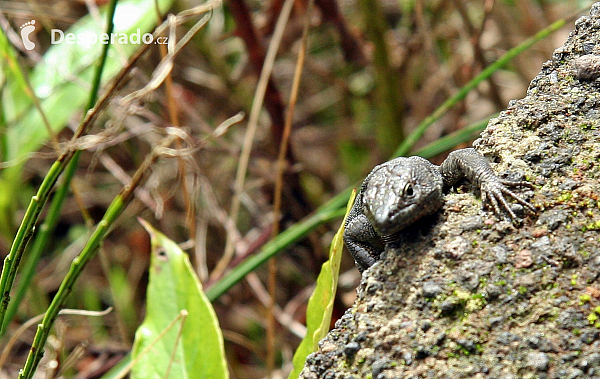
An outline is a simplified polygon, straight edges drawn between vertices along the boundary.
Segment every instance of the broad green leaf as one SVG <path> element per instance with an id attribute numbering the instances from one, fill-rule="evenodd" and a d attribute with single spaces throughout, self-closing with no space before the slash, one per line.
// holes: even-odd
<path id="1" fill-rule="evenodd" d="M 145 222 L 141 221 L 151 236 L 152 254 L 147 293 L 146 316 L 136 333 L 131 359 L 135 362 L 131 374 L 131 379 L 165 379 L 198 378 L 217 379 L 229 377 L 224 352 L 223 339 L 215 312 L 204 293 L 200 282 L 191 266 L 188 256 L 172 241 Z M 183 310 L 187 311 L 187 318 L 168 328 Z"/>
<path id="2" fill-rule="evenodd" d="M 333 239 L 330 250 L 329 260 L 324 263 L 317 279 L 316 287 L 308 302 L 306 319 L 307 321 L 307 332 L 305 337 L 301 342 L 294 355 L 293 360 L 293 369 L 288 378 L 293 379 L 297 378 L 302 370 L 307 356 L 311 353 L 317 350 L 319 341 L 326 336 L 329 330 L 334 301 L 337 288 L 340 264 L 343 248 L 343 234 L 345 221 L 354 201 L 356 193 L 354 190 L 348 202 L 346 215 L 342 224 Z"/>

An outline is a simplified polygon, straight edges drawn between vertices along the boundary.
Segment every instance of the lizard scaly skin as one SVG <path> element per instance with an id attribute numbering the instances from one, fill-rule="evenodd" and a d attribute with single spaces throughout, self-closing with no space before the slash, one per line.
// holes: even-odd
<path id="1" fill-rule="evenodd" d="M 423 217 L 437 212 L 444 204 L 444 194 L 461 179 L 465 178 L 480 189 L 483 203 L 489 203 L 497 214 L 501 214 L 503 208 L 513 220 L 517 218 L 504 195 L 508 195 L 529 210 L 535 213 L 535 207 L 510 190 L 505 186 L 532 186 L 526 182 L 502 180 L 495 175 L 486 159 L 474 149 L 468 148 L 452 152 L 441 165 L 437 166 L 418 156 L 396 158 L 375 167 L 363 182 L 345 224 L 344 241 L 361 272 L 375 263 L 379 258 L 386 244 L 397 241 L 405 228 Z"/>

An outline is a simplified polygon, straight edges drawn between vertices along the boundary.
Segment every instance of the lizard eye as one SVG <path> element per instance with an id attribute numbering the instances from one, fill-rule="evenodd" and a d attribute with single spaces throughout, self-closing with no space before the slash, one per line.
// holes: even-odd
<path id="1" fill-rule="evenodd" d="M 414 195 L 414 191 L 413 187 L 411 183 L 407 183 L 403 190 L 404 195 L 409 196 L 407 197 L 411 197 Z"/>

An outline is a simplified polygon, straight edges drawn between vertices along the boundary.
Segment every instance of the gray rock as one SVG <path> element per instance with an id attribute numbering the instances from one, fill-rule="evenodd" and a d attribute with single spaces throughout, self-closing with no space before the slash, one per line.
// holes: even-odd
<path id="1" fill-rule="evenodd" d="M 547 354 L 542 352 L 532 352 L 527 355 L 527 365 L 537 371 L 547 371 L 549 366 L 549 358 Z"/>
<path id="2" fill-rule="evenodd" d="M 430 281 L 428 281 L 423 284 L 422 289 L 422 293 L 425 298 L 434 298 L 438 296 L 443 290 L 441 286 L 440 287 L 437 283 Z"/>

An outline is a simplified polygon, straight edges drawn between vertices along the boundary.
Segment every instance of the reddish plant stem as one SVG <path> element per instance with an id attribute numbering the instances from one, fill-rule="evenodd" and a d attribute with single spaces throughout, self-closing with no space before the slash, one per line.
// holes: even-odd
<path id="1" fill-rule="evenodd" d="M 258 77 L 262 69 L 266 54 L 265 50 L 254 27 L 249 10 L 244 0 L 231 0 L 227 3 L 236 22 L 237 28 L 234 34 L 243 39 L 247 49 L 252 67 Z M 271 132 L 274 146 L 279 146 L 282 138 L 284 121 L 284 104 L 280 93 L 271 77 L 269 79 L 265 95 L 264 105 L 271 118 Z"/>
<path id="2" fill-rule="evenodd" d="M 340 11 L 336 0 L 315 0 L 315 5 L 320 9 L 324 21 L 331 23 L 337 28 L 341 39 L 340 44 L 345 60 L 356 64 L 359 66 L 365 66 L 367 61 L 357 37 L 351 32 L 343 16 Z"/>

